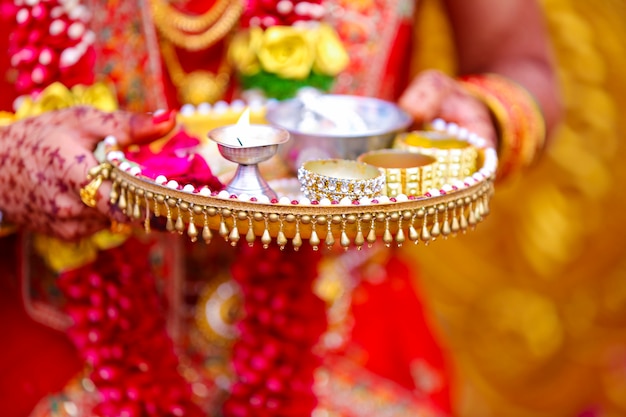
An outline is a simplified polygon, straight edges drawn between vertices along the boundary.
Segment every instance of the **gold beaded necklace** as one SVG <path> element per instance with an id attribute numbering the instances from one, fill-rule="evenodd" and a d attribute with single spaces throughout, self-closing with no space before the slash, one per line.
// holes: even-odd
<path id="1" fill-rule="evenodd" d="M 163 0 L 159 1 L 155 0 L 151 4 L 154 17 L 156 22 L 160 25 L 167 25 L 178 29 L 185 32 L 203 32 L 216 22 L 219 17 L 223 14 L 230 2 L 229 0 L 216 0 L 215 4 L 202 14 L 196 15 L 188 15 L 180 11 L 178 8 Z"/>
<path id="2" fill-rule="evenodd" d="M 171 5 L 165 0 L 152 0 L 151 4 L 154 22 L 161 36 L 178 47 L 191 51 L 196 51 L 209 48 L 227 35 L 236 24 L 241 16 L 244 6 L 242 1 L 219 0 L 206 12 L 200 15 L 187 15 Z"/>
<path id="3" fill-rule="evenodd" d="M 222 58 L 217 73 L 212 73 L 205 70 L 198 70 L 189 72 L 185 72 L 179 60 L 173 44 L 163 39 L 161 42 L 161 52 L 172 82 L 176 88 L 181 103 L 197 105 L 203 103 L 214 103 L 222 98 L 227 88 L 230 80 L 231 66 L 226 57 Z"/>
<path id="4" fill-rule="evenodd" d="M 231 30 L 235 27 L 244 9 L 244 2 L 240 0 L 217 0 L 206 12 L 197 15 L 187 14 L 171 4 L 166 0 L 151 0 L 151 6 L 154 22 L 160 36 L 161 53 L 172 82 L 176 88 L 181 102 L 197 105 L 205 102 L 214 103 L 223 97 L 230 80 L 231 68 L 226 56 L 222 58 L 217 74 L 202 70 L 186 72 L 183 68 L 179 60 L 176 48 L 183 49 L 194 52 L 207 49 L 226 37 Z"/>

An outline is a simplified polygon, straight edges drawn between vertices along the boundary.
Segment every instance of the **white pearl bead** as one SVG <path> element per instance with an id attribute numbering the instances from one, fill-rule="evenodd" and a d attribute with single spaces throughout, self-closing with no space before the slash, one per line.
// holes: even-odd
<path id="1" fill-rule="evenodd" d="M 168 179 L 163 175 L 158 175 L 155 180 L 156 183 L 159 184 L 163 185 L 167 183 L 168 181 Z"/>
<path id="2" fill-rule="evenodd" d="M 325 7 L 320 4 L 311 4 L 311 7 L 309 12 L 312 18 L 316 19 L 320 19 L 324 17 L 326 13 L 326 11 Z"/>
<path id="3" fill-rule="evenodd" d="M 306 197 L 302 197 L 299 201 L 299 204 L 302 205 L 309 205 L 311 204 L 311 200 L 310 199 Z"/>
<path id="4" fill-rule="evenodd" d="M 167 182 L 166 186 L 171 189 L 177 189 L 179 185 L 177 181 L 175 180 L 171 180 Z"/>
<path id="5" fill-rule="evenodd" d="M 80 38 L 85 32 L 85 25 L 79 22 L 74 22 L 68 27 L 67 32 L 68 35 L 70 39 L 74 39 L 75 40 Z"/>
<path id="6" fill-rule="evenodd" d="M 40 64 L 46 66 L 51 63 L 52 59 L 52 54 L 50 50 L 48 49 L 44 49 L 40 54 L 38 60 Z"/>
<path id="7" fill-rule="evenodd" d="M 493 173 L 494 172 L 485 167 L 483 168 L 481 168 L 478 172 L 485 178 L 490 178 Z"/>
<path id="8" fill-rule="evenodd" d="M 96 40 L 96 36 L 94 32 L 90 30 L 87 30 L 84 34 L 81 43 L 87 46 L 93 44 L 95 41 Z"/>
<path id="9" fill-rule="evenodd" d="M 107 135 L 103 140 L 106 145 L 114 146 L 117 145 L 117 140 L 115 136 L 111 135 Z"/>
<path id="10" fill-rule="evenodd" d="M 294 12 L 299 15 L 308 15 L 309 13 L 310 7 L 310 3 L 306 2 L 301 2 L 297 4 L 296 4 L 294 8 Z"/>
<path id="11" fill-rule="evenodd" d="M 58 35 L 62 33 L 66 30 L 66 23 L 61 20 L 55 20 L 50 24 L 49 29 L 49 31 L 50 35 L 54 36 Z"/>
<path id="12" fill-rule="evenodd" d="M 322 206 L 329 206 L 331 205 L 331 201 L 328 198 L 324 197 L 319 201 L 319 205 Z"/>
<path id="13" fill-rule="evenodd" d="M 61 67 L 69 67 L 77 63 L 81 55 L 77 49 L 71 47 L 62 51 L 60 58 L 60 63 Z"/>
<path id="14" fill-rule="evenodd" d="M 135 176 L 139 175 L 142 172 L 140 167 L 135 165 L 133 167 L 132 165 L 128 172 L 132 175 Z"/>
<path id="15" fill-rule="evenodd" d="M 282 0 L 277 3 L 277 4 L 276 8 L 278 12 L 282 14 L 286 14 L 290 13 L 293 9 L 293 4 L 291 1 L 287 0 Z"/>
<path id="16" fill-rule="evenodd" d="M 219 114 L 224 113 L 228 111 L 229 107 L 228 103 L 225 101 L 221 100 L 217 102 L 216 102 L 213 107 L 214 112 Z"/>
<path id="17" fill-rule="evenodd" d="M 375 197 L 379 202 L 381 204 L 385 204 L 390 202 L 390 200 L 388 196 L 383 195 Z"/>
<path id="18" fill-rule="evenodd" d="M 200 103 L 197 107 L 197 112 L 200 114 L 208 114 L 211 112 L 212 108 L 211 104 L 207 103 Z"/>
<path id="19" fill-rule="evenodd" d="M 244 101 L 239 99 L 237 99 L 232 102 L 231 102 L 230 106 L 231 110 L 236 111 L 240 111 L 244 110 L 246 106 Z"/>
<path id="20" fill-rule="evenodd" d="M 256 196 L 258 202 L 264 204 L 269 204 L 270 202 L 270 198 L 265 195 L 260 195 Z"/>
<path id="21" fill-rule="evenodd" d="M 53 8 L 52 9 L 50 13 L 50 17 L 54 19 L 58 18 L 64 15 L 65 12 L 62 7 L 58 6 L 57 6 Z"/>
<path id="22" fill-rule="evenodd" d="M 286 205 L 290 205 L 291 201 L 288 197 L 284 196 L 279 198 L 279 204 Z"/>
<path id="23" fill-rule="evenodd" d="M 457 136 L 460 128 L 459 127 L 457 124 L 453 123 L 449 123 L 446 130 L 449 134 L 453 136 Z"/>
<path id="24" fill-rule="evenodd" d="M 211 190 L 207 187 L 202 187 L 204 188 L 200 189 L 199 194 L 202 196 L 207 197 L 211 196 Z"/>
<path id="25" fill-rule="evenodd" d="M 20 24 L 26 22 L 30 15 L 29 11 L 26 9 L 21 9 L 17 12 L 16 17 L 16 22 Z"/>
<path id="26" fill-rule="evenodd" d="M 130 167 L 130 164 L 126 161 L 122 161 L 119 165 L 119 167 L 118 168 L 123 171 L 127 171 Z"/>
<path id="27" fill-rule="evenodd" d="M 230 197 L 230 193 L 229 192 L 225 190 L 221 190 L 218 194 L 218 197 L 224 199 L 228 199 Z"/>
<path id="28" fill-rule="evenodd" d="M 402 203 L 400 202 L 404 202 L 408 201 L 408 196 L 404 194 L 398 194 L 396 197 L 396 201 Z"/>
<path id="29" fill-rule="evenodd" d="M 343 197 L 339 202 L 340 205 L 345 206 L 350 206 L 352 204 L 352 200 L 348 197 Z"/>
<path id="30" fill-rule="evenodd" d="M 186 184 L 183 188 L 182 191 L 186 192 L 191 193 L 195 191 L 195 187 L 194 186 L 190 184 Z"/>
<path id="31" fill-rule="evenodd" d="M 196 109 L 194 105 L 192 104 L 184 104 L 180 109 L 180 114 L 187 117 L 191 116 L 195 113 Z"/>
<path id="32" fill-rule="evenodd" d="M 434 120 L 433 120 L 431 124 L 433 129 L 439 131 L 445 131 L 446 129 L 447 123 L 442 119 L 438 118 Z"/>
<path id="33" fill-rule="evenodd" d="M 34 83 L 38 84 L 44 81 L 44 72 L 42 68 L 40 67 L 35 67 L 31 73 L 31 78 Z"/>
<path id="34" fill-rule="evenodd" d="M 462 189 L 465 188 L 465 185 L 463 181 L 456 179 L 453 182 L 452 180 L 452 185 L 458 189 Z"/>
<path id="35" fill-rule="evenodd" d="M 124 159 L 124 153 L 121 151 L 112 151 L 108 153 L 106 159 L 110 162 L 117 160 L 119 161 Z"/>

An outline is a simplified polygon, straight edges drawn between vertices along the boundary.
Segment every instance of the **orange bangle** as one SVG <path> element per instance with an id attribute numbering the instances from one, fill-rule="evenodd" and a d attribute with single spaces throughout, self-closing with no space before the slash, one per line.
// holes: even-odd
<path id="1" fill-rule="evenodd" d="M 543 148 L 545 142 L 546 130 L 543 116 L 533 96 L 524 88 L 503 76 L 492 74 L 472 75 L 463 77 L 459 80 L 469 92 L 482 101 L 490 110 L 498 131 L 499 141 L 498 151 L 499 161 L 497 172 L 497 177 L 501 179 L 515 173 L 532 164 Z"/>

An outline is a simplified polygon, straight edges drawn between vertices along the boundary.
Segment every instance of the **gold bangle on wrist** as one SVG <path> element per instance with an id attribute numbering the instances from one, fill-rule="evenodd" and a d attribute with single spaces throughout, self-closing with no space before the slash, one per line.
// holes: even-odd
<path id="1" fill-rule="evenodd" d="M 502 76 L 494 74 L 464 76 L 460 81 L 469 92 L 479 99 L 489 108 L 497 128 L 499 136 L 499 143 L 498 147 L 499 163 L 497 175 L 500 179 L 520 171 L 533 163 L 543 148 L 545 142 L 546 130 L 543 116 L 534 98 L 525 88 Z"/>

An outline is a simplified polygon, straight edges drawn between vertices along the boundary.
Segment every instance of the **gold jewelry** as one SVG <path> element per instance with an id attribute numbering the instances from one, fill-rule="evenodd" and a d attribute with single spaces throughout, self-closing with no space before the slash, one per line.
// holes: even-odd
<path id="1" fill-rule="evenodd" d="M 404 194 L 408 196 L 420 196 L 426 194 L 430 189 L 441 186 L 437 160 L 434 156 L 425 155 L 408 151 L 396 149 L 382 149 L 368 152 L 363 154 L 358 157 L 358 161 L 366 163 L 377 167 L 385 173 L 386 179 L 386 185 L 383 193 L 389 197 L 396 197 L 400 194 Z"/>
<path id="2" fill-rule="evenodd" d="M 209 26 L 213 25 L 224 12 L 231 1 L 229 0 L 217 0 L 214 5 L 205 12 L 199 15 L 188 15 L 182 12 L 165 0 L 155 0 L 151 2 L 152 10 L 155 22 L 159 25 L 167 25 L 178 29 L 185 32 L 202 32 L 207 30 Z"/>
<path id="3" fill-rule="evenodd" d="M 155 24 L 161 36 L 178 47 L 192 51 L 196 51 L 208 48 L 224 38 L 236 24 L 241 16 L 244 6 L 241 1 L 229 1 L 223 2 L 219 0 L 214 7 L 205 14 L 198 17 L 186 17 L 181 20 L 182 12 L 172 12 L 172 7 L 165 8 L 161 1 L 155 0 L 151 2 Z M 223 14 L 216 13 L 223 7 Z M 224 7 L 223 3 L 227 3 Z"/>
<path id="4" fill-rule="evenodd" d="M 508 175 L 517 173 L 531 164 L 542 151 L 545 143 L 546 135 L 545 121 L 538 105 L 533 96 L 521 86 L 505 77 L 494 74 L 464 76 L 461 81 L 466 89 L 485 104 L 489 109 L 496 123 L 499 135 L 499 145 L 498 149 L 499 163 L 497 174 L 497 178 L 502 179 Z"/>
<path id="5" fill-rule="evenodd" d="M 374 198 L 383 194 L 385 186 L 385 174 L 376 167 L 359 161 L 336 159 L 306 161 L 298 170 L 298 178 L 305 196 L 311 200 L 319 201 L 326 198 L 332 201 L 339 201 L 346 197 L 352 200 L 358 200 L 364 197 Z"/>
<path id="6" fill-rule="evenodd" d="M 186 73 L 180 63 L 173 45 L 166 40 L 162 40 L 161 47 L 163 58 L 171 79 L 178 92 L 180 101 L 184 104 L 189 104 L 198 105 L 202 103 L 214 103 L 222 98 L 227 88 L 230 79 L 231 67 L 229 61 L 225 57 L 221 59 L 221 64 L 216 74 L 203 70 L 198 70 Z"/>
<path id="7" fill-rule="evenodd" d="M 436 172 L 433 179 L 433 187 L 438 188 L 447 183 L 457 180 L 462 180 L 476 172 L 478 154 L 478 150 L 468 142 L 454 137 L 446 133 L 430 131 L 411 131 L 397 136 L 394 142 L 394 147 L 400 149 L 419 154 L 436 158 L 437 162 Z"/>
<path id="8" fill-rule="evenodd" d="M 88 206 L 93 208 L 97 206 L 97 201 L 96 197 L 100 186 L 102 183 L 103 179 L 101 176 L 97 176 L 91 180 L 85 187 L 81 188 L 80 193 L 80 197 L 83 203 Z"/>
<path id="9" fill-rule="evenodd" d="M 214 278 L 205 286 L 199 299 L 196 308 L 195 321 L 199 330 L 206 339 L 213 344 L 217 344 L 222 346 L 230 344 L 235 341 L 237 334 L 235 323 L 241 317 L 242 297 L 241 290 L 236 282 L 231 279 L 228 275 L 223 275 Z"/>
<path id="10" fill-rule="evenodd" d="M 89 207 L 96 207 L 98 190 L 105 178 L 108 178 L 109 170 L 109 164 L 103 163 L 90 169 L 86 178 L 91 181 L 79 190 L 80 197 L 83 203 Z"/>

